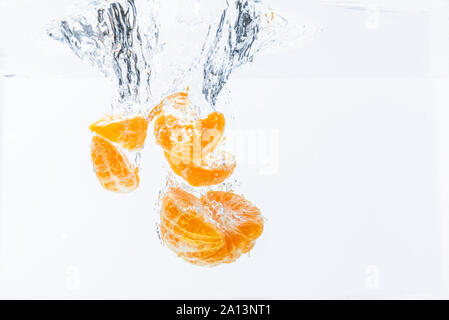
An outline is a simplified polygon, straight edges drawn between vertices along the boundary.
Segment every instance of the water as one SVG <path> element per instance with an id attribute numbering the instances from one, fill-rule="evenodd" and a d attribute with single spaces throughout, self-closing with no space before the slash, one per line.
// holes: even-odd
<path id="1" fill-rule="evenodd" d="M 151 22 L 145 26 L 147 28 L 145 34 L 141 34 L 140 23 L 137 16 L 137 9 L 133 1 L 119 1 L 115 2 L 105 1 L 94 1 L 85 8 L 71 16 L 57 22 L 49 28 L 49 35 L 55 39 L 66 43 L 78 57 L 89 61 L 107 76 L 113 78 L 117 85 L 117 93 L 112 104 L 113 107 L 128 111 L 136 104 L 140 105 L 148 102 L 150 90 L 151 69 L 149 63 L 153 49 L 157 47 L 158 37 L 158 30 L 153 19 L 145 19 Z M 139 12 L 144 15 L 151 12 Z"/>
<path id="2" fill-rule="evenodd" d="M 223 0 L 219 1 L 191 0 L 164 1 L 150 0 L 117 0 L 115 1 L 93 1 L 75 8 L 69 16 L 54 21 L 48 28 L 49 36 L 69 46 L 76 56 L 89 62 L 115 83 L 116 87 L 115 93 L 111 100 L 111 112 L 130 114 L 145 113 L 167 95 L 188 89 L 190 99 L 195 102 L 192 107 L 193 116 L 185 112 L 184 117 L 198 118 L 207 114 L 216 108 L 220 97 L 233 72 L 239 67 L 253 61 L 256 54 L 264 49 L 277 45 L 285 44 L 307 35 L 308 29 L 304 26 L 300 28 L 291 26 L 285 18 L 275 12 L 259 0 Z M 128 155 L 135 159 L 134 163 L 141 169 L 141 152 Z M 219 188 L 229 190 L 238 182 L 228 182 Z"/>
<path id="3" fill-rule="evenodd" d="M 94 75 L 83 77 L 90 67 L 76 69 L 81 64 L 65 44 L 58 43 L 47 36 L 40 26 L 49 21 L 63 1 L 15 1 L 9 1 L 17 7 L 16 14 L 0 9 L 4 26 L 5 73 L 17 74 L 14 78 L 0 79 L 2 123 L 1 151 L 1 249 L 0 296 L 7 298 L 80 298 L 134 298 L 141 299 L 230 298 L 237 289 L 242 298 L 300 298 L 439 297 L 442 285 L 447 296 L 447 284 L 440 271 L 449 270 L 447 241 L 440 241 L 440 218 L 447 219 L 447 173 L 449 137 L 447 130 L 448 83 L 447 78 L 447 12 L 435 12 L 442 25 L 436 38 L 427 14 L 381 13 L 380 28 L 367 30 L 364 25 L 365 12 L 324 6 L 317 14 L 304 8 L 306 1 L 288 1 L 292 14 L 322 21 L 329 28 L 306 50 L 297 50 L 290 55 L 261 57 L 258 53 L 244 78 L 234 72 L 217 99 L 217 109 L 238 116 L 233 120 L 228 116 L 227 139 L 234 128 L 280 128 L 280 171 L 268 177 L 258 173 L 264 162 L 239 161 L 237 174 L 244 182 L 239 191 L 261 208 L 270 223 L 250 258 L 219 269 L 190 268 L 173 257 L 157 241 L 154 225 L 157 215 L 152 206 L 164 178 L 160 165 L 163 156 L 156 146 L 146 145 L 142 188 L 124 198 L 102 191 L 91 170 L 88 125 L 108 110 L 110 86 Z M 66 291 L 65 275 L 72 265 L 80 269 L 81 285 L 76 294 Z M 444 79 L 427 77 L 429 62 Z M 227 89 L 231 91 L 231 105 L 222 106 Z M 380 274 L 380 287 L 372 286 L 373 273 Z M 203 42 L 189 51 L 186 60 Z M 445 222 L 443 238 L 447 240 L 447 226 Z M 439 83 L 437 96 L 433 83 Z M 166 50 L 177 47 L 166 43 Z M 153 82 L 153 93 L 158 84 Z"/>
<path id="4" fill-rule="evenodd" d="M 48 29 L 48 34 L 56 40 L 66 43 L 78 57 L 90 62 L 116 83 L 117 89 L 112 101 L 113 110 L 129 112 L 147 109 L 168 94 L 189 88 L 191 97 L 203 112 L 208 112 L 216 106 L 220 95 L 234 70 L 246 63 L 252 62 L 256 54 L 262 50 L 277 45 L 281 45 L 306 36 L 310 31 L 305 25 L 300 28 L 291 26 L 288 21 L 258 0 L 222 0 L 213 2 L 202 0 L 180 0 L 167 2 L 154 0 L 117 0 L 115 1 L 93 1 L 84 6 L 75 8 L 71 15 L 55 21 Z"/>

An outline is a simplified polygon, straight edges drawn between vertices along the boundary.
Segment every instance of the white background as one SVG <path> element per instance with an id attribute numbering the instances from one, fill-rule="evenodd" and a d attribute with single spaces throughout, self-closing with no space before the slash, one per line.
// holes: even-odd
<path id="1" fill-rule="evenodd" d="M 212 268 L 201 268 L 187 264 L 161 245 L 156 233 L 157 213 L 154 206 L 165 176 L 161 151 L 150 141 L 144 151 L 141 188 L 129 195 L 113 195 L 101 189 L 93 173 L 89 153 L 89 124 L 102 116 L 109 108 L 111 89 L 110 83 L 88 65 L 80 61 L 65 46 L 47 38 L 44 25 L 51 19 L 62 15 L 71 1 L 0 0 L 0 74 L 15 74 L 10 78 L 1 78 L 0 86 L 0 298 L 139 298 L 166 299 L 183 298 L 449 298 L 448 256 L 449 190 L 449 12 L 445 1 L 391 1 L 387 11 L 327 6 L 316 1 L 272 0 L 271 5 L 292 20 L 311 22 L 321 30 L 301 48 L 293 48 L 267 53 L 235 74 L 230 83 L 232 103 L 221 110 L 228 115 L 228 131 L 253 129 L 279 132 L 278 170 L 270 175 L 261 174 L 264 162 L 239 161 L 236 175 L 243 183 L 237 190 L 260 207 L 266 219 L 265 230 L 253 251 L 233 264 Z M 374 0 L 353 2 L 375 4 Z"/>

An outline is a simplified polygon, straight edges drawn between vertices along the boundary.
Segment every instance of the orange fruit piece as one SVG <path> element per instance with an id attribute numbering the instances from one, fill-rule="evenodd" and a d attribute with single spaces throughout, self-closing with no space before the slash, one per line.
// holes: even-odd
<path id="1" fill-rule="evenodd" d="M 213 112 L 203 119 L 192 121 L 177 118 L 176 116 L 169 114 L 163 114 L 159 115 L 155 122 L 155 134 L 157 143 L 162 146 L 165 152 L 171 153 L 175 146 L 177 154 L 182 153 L 182 157 L 184 161 L 191 160 L 194 158 L 198 159 L 202 156 L 206 155 L 214 150 L 223 136 L 225 125 L 225 119 L 223 114 L 219 112 Z"/>
<path id="2" fill-rule="evenodd" d="M 212 186 L 221 183 L 231 176 L 236 166 L 235 160 L 232 154 L 225 152 L 220 152 L 216 154 L 210 154 L 201 158 L 200 161 L 192 161 L 188 160 L 186 161 L 172 152 L 171 154 L 165 153 L 166 158 L 174 172 L 188 182 L 192 186 L 196 187 L 205 186 Z"/>
<path id="3" fill-rule="evenodd" d="M 90 126 L 90 130 L 107 139 L 112 142 L 117 143 L 126 149 L 133 151 L 141 149 L 145 142 L 149 123 L 153 120 L 153 118 L 160 114 L 165 106 L 187 106 L 190 102 L 187 97 L 187 93 L 180 92 L 171 95 L 164 99 L 156 106 L 151 110 L 146 118 L 142 116 L 137 116 L 128 118 L 121 116 L 107 116 L 96 122 Z"/>
<path id="4" fill-rule="evenodd" d="M 157 105 L 150 111 L 147 117 L 148 121 L 150 122 L 166 108 L 169 107 L 182 111 L 186 114 L 192 114 L 193 104 L 188 98 L 188 92 L 177 92 L 166 97 Z"/>
<path id="5" fill-rule="evenodd" d="M 143 147 L 147 135 L 148 123 L 147 119 L 141 116 L 136 116 L 131 118 L 127 118 L 120 116 L 107 116 L 96 122 L 90 126 L 90 130 L 110 141 L 118 144 L 131 151 L 139 150 Z"/>
<path id="6" fill-rule="evenodd" d="M 160 231 L 163 242 L 172 250 L 184 259 L 193 263 L 197 261 L 205 264 L 212 263 L 215 259 L 214 257 L 225 247 L 226 241 L 224 235 L 213 222 L 207 221 L 207 213 L 202 207 L 200 199 L 189 193 L 179 188 L 171 188 L 165 195 L 162 202 Z"/>
<path id="7" fill-rule="evenodd" d="M 260 210 L 242 196 L 230 192 L 218 191 L 210 191 L 200 199 L 203 205 L 209 213 L 211 219 L 217 223 L 226 236 L 227 244 L 227 250 L 230 254 L 227 258 L 234 262 L 240 255 L 248 252 L 254 247 L 256 239 L 262 234 L 264 225 L 263 219 Z"/>
<path id="8" fill-rule="evenodd" d="M 215 256 L 224 248 L 226 243 L 224 235 L 213 222 L 207 221 L 207 212 L 202 208 L 201 201 L 193 195 L 179 188 L 171 188 L 164 197 L 162 202 L 160 230 L 163 242 L 172 250 L 184 259 L 193 263 L 213 264 L 216 260 Z"/>
<path id="9" fill-rule="evenodd" d="M 127 193 L 133 191 L 138 187 L 139 183 L 138 168 L 132 166 L 125 154 L 110 142 L 100 136 L 94 135 L 92 139 L 91 155 L 96 175 L 102 186 L 107 190 L 119 193 Z"/>
<path id="10" fill-rule="evenodd" d="M 238 259 L 241 255 L 250 251 L 263 230 L 263 219 L 259 210 L 241 196 L 228 192 L 220 192 L 210 191 L 200 199 L 189 193 L 179 188 L 171 188 L 164 197 L 162 202 L 160 231 L 163 242 L 180 257 L 193 264 L 211 266 L 233 262 Z"/>

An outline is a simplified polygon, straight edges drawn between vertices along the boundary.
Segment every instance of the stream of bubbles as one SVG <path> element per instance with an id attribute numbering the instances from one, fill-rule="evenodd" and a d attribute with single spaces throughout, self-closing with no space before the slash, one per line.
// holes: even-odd
<path id="1" fill-rule="evenodd" d="M 77 56 L 88 61 L 116 83 L 117 89 L 111 103 L 113 112 L 134 112 L 138 110 L 145 111 L 168 94 L 189 88 L 189 95 L 202 113 L 208 112 L 216 107 L 219 96 L 234 70 L 242 65 L 253 61 L 254 56 L 260 51 L 274 45 L 280 45 L 297 38 L 306 37 L 310 32 L 306 25 L 293 27 L 283 18 L 259 0 L 173 0 L 169 1 L 147 0 L 96 0 L 74 8 L 69 16 L 53 22 L 48 29 L 49 35 L 56 40 L 66 43 Z"/>

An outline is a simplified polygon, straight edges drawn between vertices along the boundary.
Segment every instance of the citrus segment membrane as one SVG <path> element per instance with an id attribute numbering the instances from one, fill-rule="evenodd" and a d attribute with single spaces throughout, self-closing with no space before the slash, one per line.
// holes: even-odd
<path id="1" fill-rule="evenodd" d="M 174 172 L 186 180 L 191 186 L 209 186 L 219 184 L 228 178 L 233 172 L 236 165 L 234 157 L 230 154 L 225 152 L 219 152 L 213 153 L 222 138 L 225 126 L 225 119 L 222 113 L 217 112 L 213 112 L 203 119 L 193 121 L 182 119 L 170 114 L 162 114 L 158 116 L 155 122 L 155 135 L 157 143 L 163 148 L 165 156 L 171 167 Z"/>
<path id="2" fill-rule="evenodd" d="M 180 257 L 192 264 L 210 266 L 234 262 L 243 254 L 248 252 L 254 247 L 256 239 L 260 236 L 263 230 L 263 220 L 259 210 L 243 197 L 230 192 L 224 192 L 210 191 L 200 199 L 180 188 L 172 188 L 167 191 L 162 201 L 160 230 L 162 241 Z"/>
<path id="3" fill-rule="evenodd" d="M 164 149 L 164 151 L 169 153 L 173 151 L 178 153 L 183 152 L 183 158 L 188 158 L 193 159 L 196 154 L 200 155 L 206 155 L 214 150 L 222 138 L 225 126 L 225 119 L 223 114 L 218 112 L 213 112 L 203 119 L 193 121 L 180 119 L 173 115 L 169 114 L 163 114 L 159 115 L 155 122 L 154 130 L 157 143 Z"/>
<path id="4" fill-rule="evenodd" d="M 127 118 L 122 116 L 107 116 L 96 122 L 90 126 L 90 130 L 110 141 L 118 144 L 128 150 L 133 151 L 141 149 L 144 145 L 147 134 L 148 122 L 143 116 L 136 116 L 131 118 Z"/>
<path id="5" fill-rule="evenodd" d="M 138 187 L 139 183 L 138 169 L 131 164 L 126 156 L 122 151 L 107 140 L 95 134 L 92 138 L 91 155 L 95 173 L 102 186 L 107 190 L 119 193 L 128 193 L 133 191 Z"/>
<path id="6" fill-rule="evenodd" d="M 200 264 L 213 263 L 213 257 L 217 255 L 226 243 L 225 238 L 221 231 L 211 221 L 207 221 L 206 213 L 202 207 L 200 200 L 193 195 L 179 188 L 172 188 L 165 195 L 162 202 L 160 231 L 163 242 L 179 256 L 193 263 Z"/>
<path id="7" fill-rule="evenodd" d="M 262 234 L 264 223 L 260 210 L 242 196 L 230 192 L 220 191 L 209 191 L 201 199 L 203 206 L 208 212 L 212 219 L 217 222 L 220 228 L 227 236 L 228 245 L 233 249 L 229 250 L 243 254 L 249 252 L 253 247 L 257 238 Z"/>
<path id="8" fill-rule="evenodd" d="M 148 113 L 147 118 L 148 122 L 150 122 L 157 116 L 165 109 L 173 108 L 173 109 L 181 111 L 185 114 L 193 115 L 195 111 L 192 103 L 188 97 L 188 92 L 177 92 L 166 97 Z"/>
<path id="9" fill-rule="evenodd" d="M 186 181 L 192 186 L 196 187 L 209 186 L 220 184 L 232 175 L 236 166 L 235 160 L 232 154 L 223 151 L 216 154 L 210 154 L 202 158 L 198 163 L 194 161 L 185 163 L 184 161 L 177 156 L 173 157 L 174 153 L 171 154 L 172 158 L 169 153 L 165 153 L 165 156 L 170 165 L 170 166 L 175 173 Z"/>

